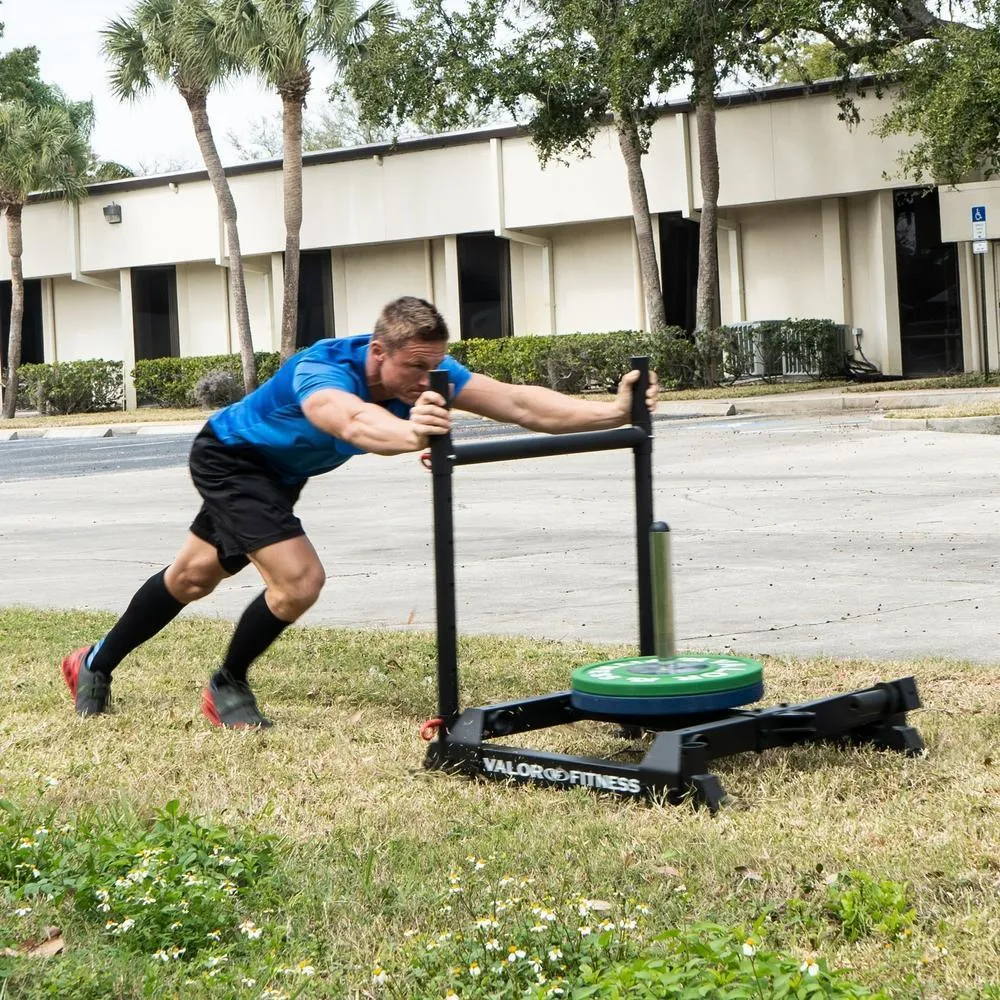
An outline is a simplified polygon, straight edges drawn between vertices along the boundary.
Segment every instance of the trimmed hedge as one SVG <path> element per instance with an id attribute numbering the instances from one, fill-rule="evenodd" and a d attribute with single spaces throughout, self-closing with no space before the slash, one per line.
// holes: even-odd
<path id="1" fill-rule="evenodd" d="M 767 378 L 795 371 L 830 379 L 845 372 L 844 327 L 827 320 L 785 320 L 737 324 L 693 336 L 676 327 L 654 334 L 638 331 L 462 340 L 448 346 L 451 355 L 472 370 L 512 384 L 538 384 L 572 394 L 590 390 L 613 392 L 635 356 L 648 356 L 663 388 L 710 386 L 749 375 Z M 138 402 L 166 407 L 222 405 L 242 396 L 242 374 L 239 354 L 137 361 L 133 374 Z M 99 360 L 22 366 L 19 372 L 19 397 L 45 414 L 121 409 L 123 403 L 123 364 Z M 280 358 L 276 352 L 255 353 L 260 384 L 276 373 Z"/>
<path id="2" fill-rule="evenodd" d="M 699 369 L 698 348 L 681 329 L 672 328 L 657 334 L 636 331 L 462 340 L 449 346 L 450 354 L 473 371 L 510 383 L 544 385 L 562 392 L 577 393 L 588 389 L 614 391 L 622 375 L 629 370 L 631 356 L 649 356 L 663 386 L 685 386 L 693 384 Z"/>
<path id="3" fill-rule="evenodd" d="M 140 405 L 148 404 L 171 408 L 196 407 L 195 389 L 200 380 L 211 373 L 224 372 L 233 376 L 238 385 L 242 387 L 242 374 L 241 359 L 238 354 L 177 358 L 162 358 L 137 361 L 133 373 L 137 398 Z M 275 352 L 257 352 L 255 355 L 259 385 L 273 376 L 279 366 L 279 354 Z"/>
<path id="4" fill-rule="evenodd" d="M 18 400 L 20 408 L 35 408 L 42 414 L 65 414 L 119 410 L 124 406 L 124 372 L 122 363 L 102 360 L 86 360 L 48 364 L 24 364 L 18 370 Z"/>

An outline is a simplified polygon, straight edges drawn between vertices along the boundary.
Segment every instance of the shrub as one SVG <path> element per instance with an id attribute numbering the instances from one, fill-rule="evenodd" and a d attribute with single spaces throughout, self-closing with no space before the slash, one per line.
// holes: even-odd
<path id="1" fill-rule="evenodd" d="M 684 386 L 693 384 L 698 364 L 694 345 L 681 329 L 671 328 L 656 334 L 638 331 L 542 336 L 522 336 L 491 339 L 469 339 L 450 345 L 450 354 L 473 371 L 513 384 L 539 384 L 564 392 L 576 393 L 588 390 L 614 391 L 620 379 L 629 370 L 631 356 L 648 356 L 663 385 Z"/>
<path id="2" fill-rule="evenodd" d="M 742 323 L 720 328 L 724 360 L 719 372 L 732 379 L 754 374 L 769 378 L 789 373 L 806 373 L 823 378 L 834 378 L 844 374 L 845 366 L 844 326 L 825 319 L 807 319 Z"/>
<path id="3" fill-rule="evenodd" d="M 18 372 L 19 399 L 29 401 L 43 414 L 65 414 L 122 409 L 124 398 L 123 389 L 124 375 L 122 362 L 87 360 L 50 364 L 29 364 L 21 366 Z"/>
<path id="4" fill-rule="evenodd" d="M 228 405 L 240 399 L 244 395 L 243 386 L 232 372 L 218 369 L 214 369 L 203 376 L 197 381 L 192 392 L 194 403 L 204 409 L 214 409 Z"/>
<path id="5" fill-rule="evenodd" d="M 239 354 L 177 358 L 162 358 L 137 361 L 133 373 L 138 403 L 168 407 L 187 407 L 201 404 L 196 401 L 195 390 L 199 380 L 212 373 L 224 372 L 231 375 L 236 386 L 242 391 L 242 369 Z M 279 364 L 279 355 L 275 352 L 261 352 L 255 354 L 258 372 L 258 383 L 262 384 L 276 372 Z"/>

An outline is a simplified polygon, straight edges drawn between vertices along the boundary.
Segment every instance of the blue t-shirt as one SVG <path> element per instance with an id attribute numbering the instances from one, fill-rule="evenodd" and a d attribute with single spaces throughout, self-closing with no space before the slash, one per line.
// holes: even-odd
<path id="1" fill-rule="evenodd" d="M 298 353 L 283 364 L 272 378 L 244 398 L 213 415 L 207 422 L 221 442 L 227 445 L 249 445 L 256 449 L 284 482 L 296 483 L 336 468 L 353 456 L 363 454 L 364 450 L 328 434 L 309 422 L 303 413 L 302 404 L 313 392 L 330 388 L 350 392 L 366 402 L 371 402 L 365 368 L 371 334 L 345 338 L 325 339 Z M 471 377 L 470 371 L 447 354 L 439 366 L 448 372 L 454 396 L 459 394 Z M 397 399 L 389 399 L 380 404 L 396 416 L 406 420 L 411 410 L 411 405 Z"/>

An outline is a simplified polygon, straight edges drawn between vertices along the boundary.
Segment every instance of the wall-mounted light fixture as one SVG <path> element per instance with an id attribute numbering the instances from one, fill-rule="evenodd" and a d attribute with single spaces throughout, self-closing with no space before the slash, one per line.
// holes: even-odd
<path id="1" fill-rule="evenodd" d="M 108 224 L 120 224 L 122 221 L 122 210 L 119 204 L 113 202 L 103 207 L 103 212 L 105 219 Z"/>
<path id="2" fill-rule="evenodd" d="M 177 194 L 179 190 L 179 185 L 175 182 L 168 182 L 168 188 L 172 193 Z"/>

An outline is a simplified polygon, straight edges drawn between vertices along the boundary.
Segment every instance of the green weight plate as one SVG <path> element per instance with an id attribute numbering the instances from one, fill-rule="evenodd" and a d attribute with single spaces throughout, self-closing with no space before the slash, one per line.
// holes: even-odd
<path id="1" fill-rule="evenodd" d="M 572 691 L 605 696 L 630 697 L 674 697 L 735 690 L 762 682 L 764 669 L 758 661 L 722 655 L 690 653 L 659 659 L 655 656 L 633 657 L 585 665 L 574 669 L 571 675 Z"/>

